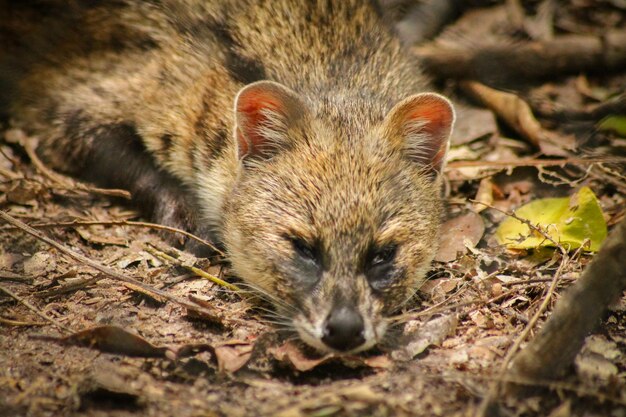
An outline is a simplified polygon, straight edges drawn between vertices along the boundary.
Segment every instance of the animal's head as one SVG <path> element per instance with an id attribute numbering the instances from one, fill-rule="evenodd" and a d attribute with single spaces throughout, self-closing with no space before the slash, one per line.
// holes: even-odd
<path id="1" fill-rule="evenodd" d="M 384 336 L 387 326 L 385 317 L 402 306 L 421 285 L 437 247 L 437 235 L 441 215 L 440 178 L 454 117 L 450 101 L 434 93 L 413 95 L 397 103 L 380 122 L 359 130 L 333 125 L 329 118 L 314 112 L 296 93 L 277 83 L 265 81 L 249 85 L 240 91 L 235 102 L 235 135 L 241 167 L 237 184 L 225 208 L 225 241 L 235 273 L 270 296 L 278 311 L 306 343 L 322 351 L 355 352 L 373 347 Z"/>

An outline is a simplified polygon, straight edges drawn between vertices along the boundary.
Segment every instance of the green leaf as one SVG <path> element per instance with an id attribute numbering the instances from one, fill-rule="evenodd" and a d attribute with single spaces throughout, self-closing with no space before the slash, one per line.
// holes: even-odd
<path id="1" fill-rule="evenodd" d="M 594 252 L 599 249 L 607 234 L 607 226 L 600 206 L 596 197 L 591 189 L 587 187 L 583 187 L 569 198 L 550 198 L 535 200 L 521 207 L 516 211 L 516 215 L 520 218 L 528 220 L 532 225 L 537 226 L 547 233 L 551 238 L 565 248 L 570 250 L 579 248 L 585 243 L 584 249 Z M 531 230 L 528 225 L 510 217 L 501 223 L 496 232 L 496 237 L 499 243 L 513 249 L 533 249 L 554 246 L 552 242 L 536 230 Z"/>
<path id="2" fill-rule="evenodd" d="M 606 131 L 613 131 L 617 133 L 620 137 L 626 137 L 626 116 L 621 116 L 611 115 L 613 116 L 608 116 L 601 120 L 598 126 L 598 129 Z"/>

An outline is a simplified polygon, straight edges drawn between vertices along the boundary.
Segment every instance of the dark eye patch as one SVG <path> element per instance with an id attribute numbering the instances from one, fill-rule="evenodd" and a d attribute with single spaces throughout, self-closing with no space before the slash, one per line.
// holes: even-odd
<path id="1" fill-rule="evenodd" d="M 318 259 L 318 251 L 315 244 L 310 243 L 302 237 L 294 236 L 288 236 L 287 238 L 291 243 L 294 250 L 298 256 L 304 260 L 309 260 L 317 263 Z"/>
<path id="2" fill-rule="evenodd" d="M 318 241 L 310 241 L 298 235 L 293 234 L 285 235 L 285 239 L 291 243 L 294 255 L 293 260 L 291 264 L 293 268 L 291 273 L 295 282 L 306 287 L 314 286 L 320 279 L 322 271 L 322 252 Z"/>
<path id="3" fill-rule="evenodd" d="M 364 271 L 366 277 L 371 287 L 375 290 L 382 290 L 392 282 L 394 274 L 395 268 L 394 262 L 397 254 L 397 244 L 388 244 L 382 246 L 374 247 L 368 251 L 365 262 Z"/>

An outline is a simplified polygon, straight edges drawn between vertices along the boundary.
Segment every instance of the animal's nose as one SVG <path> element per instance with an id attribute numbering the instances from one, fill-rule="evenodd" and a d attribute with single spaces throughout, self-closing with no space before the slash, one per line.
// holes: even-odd
<path id="1" fill-rule="evenodd" d="M 332 309 L 324 324 L 324 330 L 322 340 L 327 346 L 340 351 L 347 351 L 356 348 L 365 342 L 364 333 L 364 324 L 363 319 L 359 312 L 352 308 L 345 306 Z"/>

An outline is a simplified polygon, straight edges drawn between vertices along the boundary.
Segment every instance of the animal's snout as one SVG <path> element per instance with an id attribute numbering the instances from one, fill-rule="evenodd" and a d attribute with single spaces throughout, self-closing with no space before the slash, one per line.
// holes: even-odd
<path id="1" fill-rule="evenodd" d="M 361 345 L 365 342 L 364 331 L 364 321 L 360 313 L 353 308 L 346 306 L 333 307 L 324 324 L 322 341 L 328 346 L 336 350 L 343 351 L 351 350 Z"/>

